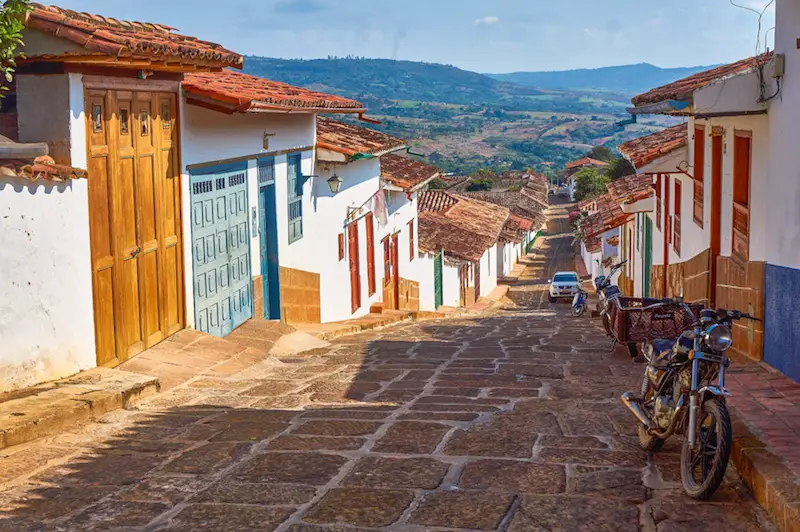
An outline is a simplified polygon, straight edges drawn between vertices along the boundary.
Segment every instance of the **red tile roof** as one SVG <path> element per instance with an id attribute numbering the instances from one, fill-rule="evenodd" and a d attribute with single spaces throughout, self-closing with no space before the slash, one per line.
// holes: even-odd
<path id="1" fill-rule="evenodd" d="M 602 241 L 599 235 L 592 237 L 586 237 L 582 238 L 584 245 L 589 253 L 596 253 L 601 252 L 602 248 Z"/>
<path id="2" fill-rule="evenodd" d="M 645 199 L 651 196 L 655 193 L 653 186 L 653 178 L 649 175 L 631 175 L 614 180 L 607 184 L 607 188 L 614 201 L 619 204 L 631 203 Z"/>
<path id="3" fill-rule="evenodd" d="M 41 180 L 59 182 L 71 179 L 87 178 L 87 173 L 85 170 L 62 165 L 56 164 L 52 158 L 48 156 L 37 157 L 33 160 L 22 160 L 10 159 L 0 160 L 0 176 L 9 177 L 20 177 L 32 181 Z"/>
<path id="4" fill-rule="evenodd" d="M 631 101 L 636 107 L 671 100 L 681 101 L 690 100 L 694 91 L 738 74 L 750 71 L 768 62 L 772 56 L 772 52 L 768 52 L 758 56 L 745 59 L 693 75 L 674 82 L 651 90 L 635 97 Z"/>
<path id="5" fill-rule="evenodd" d="M 507 191 L 503 192 L 481 191 L 482 192 L 464 192 L 463 196 L 508 208 L 513 215 L 527 220 L 533 225 L 540 227 L 545 223 L 546 217 L 543 206 L 534 198 L 524 195 L 522 191 L 512 192 Z"/>
<path id="6" fill-rule="evenodd" d="M 479 260 L 486 250 L 498 241 L 511 213 L 506 208 L 464 197 L 450 194 L 444 191 L 426 191 L 420 195 L 419 208 L 419 246 L 422 251 L 433 252 L 443 249 L 446 255 L 461 260 L 473 262 Z"/>
<path id="7" fill-rule="evenodd" d="M 348 124 L 323 117 L 317 117 L 317 147 L 326 149 L 352 157 L 359 154 L 365 154 L 376 155 L 406 146 L 406 141 L 368 128 Z"/>
<path id="8" fill-rule="evenodd" d="M 380 157 L 382 177 L 393 184 L 402 188 L 407 191 L 417 190 L 435 178 L 440 174 L 440 169 L 434 166 L 399 155 L 395 154 L 387 154 Z"/>
<path id="9" fill-rule="evenodd" d="M 173 32 L 174 28 L 152 23 L 130 22 L 34 3 L 25 23 L 27 27 L 68 40 L 85 48 L 88 55 L 101 55 L 127 59 L 152 60 L 162 64 L 170 63 L 220 68 L 227 66 L 241 68 L 244 57 L 217 44 L 178 34 Z"/>
<path id="10" fill-rule="evenodd" d="M 360 113 L 365 111 L 364 106 L 359 102 L 341 97 L 313 91 L 230 70 L 219 72 L 188 73 L 183 83 L 184 91 L 188 93 L 190 104 L 193 96 L 204 98 L 226 107 L 231 112 L 251 112 L 268 111 L 347 112 Z"/>
<path id="11" fill-rule="evenodd" d="M 604 167 L 609 166 L 609 163 L 588 157 L 582 157 L 582 158 L 569 162 L 565 165 L 566 169 L 571 169 L 579 167 L 588 166 L 597 166 Z"/>
<path id="12" fill-rule="evenodd" d="M 506 222 L 501 234 L 501 241 L 508 243 L 516 243 L 520 242 L 524 239 L 525 233 L 531 231 L 532 227 L 532 221 L 519 217 L 512 214 Z"/>
<path id="13" fill-rule="evenodd" d="M 679 124 L 655 133 L 634 139 L 619 145 L 618 149 L 623 156 L 630 161 L 635 168 L 640 169 L 655 160 L 675 150 L 686 146 L 688 142 L 688 124 Z"/>
<path id="14" fill-rule="evenodd" d="M 614 229 L 623 225 L 632 219 L 632 215 L 623 213 L 618 203 L 612 199 L 611 194 L 606 194 L 595 198 L 598 205 L 598 210 L 582 220 L 580 226 L 581 232 L 584 239 L 590 238 L 598 236 L 607 231 Z"/>

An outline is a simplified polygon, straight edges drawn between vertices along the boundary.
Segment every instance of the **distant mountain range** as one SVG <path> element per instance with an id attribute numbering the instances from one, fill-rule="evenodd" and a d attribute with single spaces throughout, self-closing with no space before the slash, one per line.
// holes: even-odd
<path id="1" fill-rule="evenodd" d="M 718 65 L 674 68 L 662 68 L 646 63 L 606 67 L 594 69 L 582 69 L 558 71 L 523 72 L 501 74 L 486 74 L 496 80 L 540 89 L 559 90 L 605 90 L 621 92 L 627 94 L 637 94 L 711 68 Z"/>

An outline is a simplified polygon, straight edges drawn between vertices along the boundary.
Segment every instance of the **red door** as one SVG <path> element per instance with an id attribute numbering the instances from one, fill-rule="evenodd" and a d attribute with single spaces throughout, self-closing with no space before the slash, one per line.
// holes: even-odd
<path id="1" fill-rule="evenodd" d="M 348 226 L 348 238 L 351 288 L 351 295 L 352 311 L 354 312 L 361 307 L 361 291 L 360 280 L 358 228 L 358 222 L 354 222 Z"/>
<path id="2" fill-rule="evenodd" d="M 399 309 L 399 300 L 400 292 L 399 281 L 400 277 L 399 266 L 399 256 L 398 235 L 396 232 L 391 238 L 391 261 L 392 277 L 391 281 L 393 285 L 394 298 L 393 305 L 393 309 Z"/>
<path id="3" fill-rule="evenodd" d="M 370 211 L 365 217 L 367 245 L 367 259 L 369 296 L 375 295 L 376 290 L 375 252 L 374 247 L 374 220 L 373 215 Z"/>
<path id="4" fill-rule="evenodd" d="M 717 260 L 721 252 L 721 217 L 722 197 L 721 193 L 722 181 L 723 143 L 723 137 L 719 135 L 712 136 L 712 141 L 711 212 L 710 243 L 711 257 L 711 276 L 710 285 L 711 305 L 713 309 L 716 302 L 717 268 Z"/>
<path id="5" fill-rule="evenodd" d="M 668 280 L 669 250 L 669 245 L 671 241 L 672 233 L 672 218 L 670 214 L 670 182 L 669 175 L 667 174 L 663 178 L 664 186 L 664 205 L 663 209 L 664 215 L 663 251 L 664 255 L 664 266 L 665 264 L 664 276 L 663 293 L 664 297 L 669 297 L 668 288 L 669 284 Z"/>

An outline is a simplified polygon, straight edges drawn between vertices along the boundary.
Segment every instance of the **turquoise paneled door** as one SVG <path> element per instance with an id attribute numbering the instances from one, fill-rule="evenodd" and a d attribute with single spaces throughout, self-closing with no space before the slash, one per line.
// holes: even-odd
<path id="1" fill-rule="evenodd" d="M 194 171 L 191 176 L 192 227 L 195 317 L 197 329 L 220 337 L 225 336 L 252 317 L 252 283 L 249 238 L 247 184 L 247 163 Z"/>

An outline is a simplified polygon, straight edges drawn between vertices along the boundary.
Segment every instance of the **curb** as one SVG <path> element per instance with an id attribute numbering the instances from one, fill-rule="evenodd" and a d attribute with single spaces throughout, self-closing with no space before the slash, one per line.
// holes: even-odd
<path id="1" fill-rule="evenodd" d="M 159 392 L 160 386 L 157 378 L 106 368 L 96 368 L 55 383 L 41 392 L 29 396 L 0 403 L 0 449 L 17 445 L 60 433 L 88 421 L 94 421 L 109 412 L 131 406 L 142 399 Z"/>
<path id="2" fill-rule="evenodd" d="M 733 412 L 733 438 L 731 456 L 732 463 L 742 479 L 750 488 L 756 500 L 768 513 L 781 532 L 800 532 L 800 479 L 784 462 L 781 458 L 768 450 L 766 445 L 750 427 Z"/>

